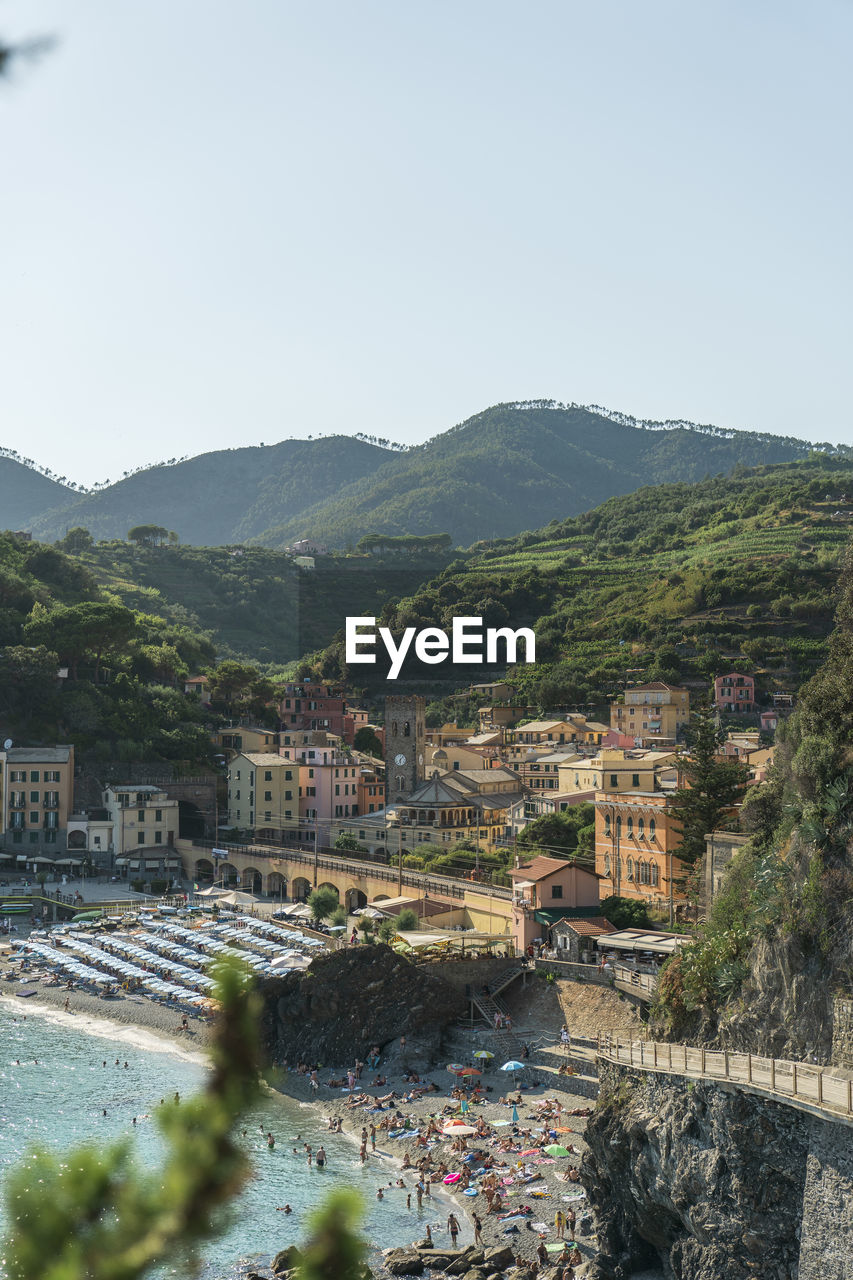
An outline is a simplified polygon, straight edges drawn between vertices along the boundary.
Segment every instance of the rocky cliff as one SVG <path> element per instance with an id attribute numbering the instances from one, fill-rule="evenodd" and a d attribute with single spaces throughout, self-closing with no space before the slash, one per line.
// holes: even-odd
<path id="1" fill-rule="evenodd" d="M 581 1175 L 598 1222 L 600 1251 L 594 1275 L 601 1280 L 623 1280 L 642 1267 L 660 1265 L 669 1280 L 852 1280 L 853 1268 L 849 1245 L 853 1235 L 853 1129 L 728 1086 L 685 1081 L 601 1063 L 601 1098 L 585 1134 L 589 1148 Z"/>
<path id="2" fill-rule="evenodd" d="M 465 1013 L 465 997 L 436 975 L 382 945 L 365 945 L 319 956 L 304 973 L 293 973 L 261 984 L 263 1002 L 262 1041 L 272 1062 L 352 1065 L 357 1057 L 364 1059 L 372 1046 L 379 1045 L 384 1062 L 403 1060 L 420 1071 L 433 1064 L 439 1053 L 442 1028 Z M 400 1052 L 400 1036 L 406 1037 L 405 1053 Z"/>

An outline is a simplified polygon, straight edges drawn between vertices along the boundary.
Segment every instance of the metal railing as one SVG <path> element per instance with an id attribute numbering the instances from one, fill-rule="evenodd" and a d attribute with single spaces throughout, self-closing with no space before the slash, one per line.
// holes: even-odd
<path id="1" fill-rule="evenodd" d="M 622 1040 L 618 1037 L 598 1034 L 597 1056 L 616 1063 L 645 1070 L 663 1072 L 682 1076 L 726 1081 L 741 1087 L 767 1093 L 790 1106 L 801 1104 L 810 1109 L 816 1108 L 833 1117 L 853 1118 L 853 1080 L 817 1064 L 775 1059 L 746 1052 L 697 1048 L 680 1044 Z"/>

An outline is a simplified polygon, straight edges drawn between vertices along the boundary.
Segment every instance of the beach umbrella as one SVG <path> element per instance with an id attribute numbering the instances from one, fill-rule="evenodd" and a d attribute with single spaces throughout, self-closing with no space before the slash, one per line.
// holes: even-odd
<path id="1" fill-rule="evenodd" d="M 540 1154 L 540 1148 L 533 1148 L 522 1151 L 519 1155 L 524 1158 Z"/>
<path id="2" fill-rule="evenodd" d="M 463 1114 L 468 1112 L 469 1106 L 467 1099 L 463 1098 L 460 1104 L 460 1109 Z"/>
<path id="3" fill-rule="evenodd" d="M 524 1069 L 524 1063 L 517 1060 L 510 1060 L 504 1064 L 500 1069 L 503 1071 L 510 1071 L 514 1073 Z"/>
<path id="4" fill-rule="evenodd" d="M 471 1067 L 463 1067 L 456 1073 L 460 1076 L 468 1077 L 471 1076 L 481 1076 L 481 1071 Z"/>
<path id="5" fill-rule="evenodd" d="M 546 1153 L 552 1156 L 568 1157 L 571 1153 L 563 1146 L 558 1144 L 552 1144 L 544 1148 Z"/>
<path id="6" fill-rule="evenodd" d="M 452 1063 L 447 1065 L 446 1071 L 459 1076 L 465 1069 L 464 1064 L 458 1064 Z"/>
<path id="7" fill-rule="evenodd" d="M 472 1056 L 477 1059 L 489 1060 L 494 1058 L 494 1054 L 487 1050 L 478 1050 Z"/>
<path id="8" fill-rule="evenodd" d="M 518 1124 L 519 1118 L 517 1110 L 517 1106 L 513 1103 L 512 1112 L 512 1123 Z"/>
<path id="9" fill-rule="evenodd" d="M 454 1123 L 444 1127 L 442 1133 L 446 1136 L 456 1137 L 463 1136 L 470 1136 L 476 1134 L 476 1129 L 472 1126 L 459 1123 Z"/>

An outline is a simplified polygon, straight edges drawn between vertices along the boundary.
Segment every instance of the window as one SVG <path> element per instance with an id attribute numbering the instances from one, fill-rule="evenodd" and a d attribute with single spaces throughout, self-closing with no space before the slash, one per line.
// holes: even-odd
<path id="1" fill-rule="evenodd" d="M 268 802 L 272 801 L 272 794 L 270 790 L 266 790 L 264 793 L 264 800 Z"/>
<path id="2" fill-rule="evenodd" d="M 45 771 L 44 776 L 44 781 L 56 783 L 60 782 L 60 771 L 56 770 L 51 771 Z"/>
<path id="3" fill-rule="evenodd" d="M 137 833 L 137 845 L 145 845 L 145 835 L 144 831 Z"/>
<path id="4" fill-rule="evenodd" d="M 405 721 L 403 728 L 403 737 L 410 737 L 410 721 Z"/>
<path id="5" fill-rule="evenodd" d="M 621 838 L 622 830 L 622 818 L 620 814 L 616 819 L 616 834 L 617 840 Z"/>
<path id="6" fill-rule="evenodd" d="M 163 821 L 163 812 L 160 808 L 155 811 L 155 821 L 159 823 Z"/>
<path id="7" fill-rule="evenodd" d="M 309 777 L 312 778 L 314 777 L 314 770 L 313 768 L 309 768 Z"/>
<path id="8" fill-rule="evenodd" d="M 38 770 L 30 771 L 29 779 L 31 783 L 37 783 L 40 779 L 40 775 Z"/>
<path id="9" fill-rule="evenodd" d="M 636 774 L 632 774 L 632 787 L 639 787 L 640 784 L 639 779 L 639 774 L 635 773 Z"/>
<path id="10" fill-rule="evenodd" d="M 138 809 L 138 822 L 145 822 L 145 809 Z"/>
<path id="11" fill-rule="evenodd" d="M 30 804 L 38 804 L 40 799 L 40 791 L 30 791 Z"/>
<path id="12" fill-rule="evenodd" d="M 264 781 L 272 781 L 272 770 L 266 770 L 264 774 Z"/>
<path id="13" fill-rule="evenodd" d="M 162 837 L 163 833 L 160 831 L 154 831 L 154 844 L 162 844 Z"/>
<path id="14" fill-rule="evenodd" d="M 659 870 L 656 863 L 651 863 L 651 883 L 654 887 L 658 885 Z"/>
<path id="15" fill-rule="evenodd" d="M 30 812 L 29 821 L 31 825 L 38 824 L 39 820 L 39 812 Z"/>
<path id="16" fill-rule="evenodd" d="M 553 885 L 551 888 L 551 895 L 552 899 L 561 899 L 563 896 L 563 885 Z"/>
<path id="17" fill-rule="evenodd" d="M 33 831 L 29 833 L 29 844 L 39 844 L 39 831 Z"/>
<path id="18" fill-rule="evenodd" d="M 610 787 L 618 787 L 618 775 L 611 772 L 610 777 Z"/>
<path id="19" fill-rule="evenodd" d="M 45 830 L 44 839 L 45 844 L 57 843 L 58 834 L 57 830 L 53 828 L 49 828 Z"/>
<path id="20" fill-rule="evenodd" d="M 627 873 L 626 871 L 628 881 L 633 881 L 634 877 L 634 863 L 633 859 L 629 857 L 627 860 Z"/>
<path id="21" fill-rule="evenodd" d="M 649 819 L 649 836 L 650 840 L 655 840 L 656 836 L 656 822 L 654 818 Z"/>
<path id="22" fill-rule="evenodd" d="M 26 770 L 12 770 L 10 773 L 10 782 L 15 783 L 21 783 L 26 782 Z"/>
<path id="23" fill-rule="evenodd" d="M 629 838 L 633 838 L 633 817 L 629 816 L 627 820 L 627 834 Z"/>
<path id="24" fill-rule="evenodd" d="M 50 812 L 45 815 L 45 829 L 49 829 L 53 830 L 57 829 L 59 824 L 58 820 L 59 816 L 57 812 Z"/>
<path id="25" fill-rule="evenodd" d="M 604 873 L 605 877 L 610 877 L 611 873 L 611 862 L 609 853 L 606 853 L 604 857 Z"/>
<path id="26" fill-rule="evenodd" d="M 638 837 L 640 840 L 644 839 L 645 833 L 645 822 L 643 817 L 638 818 Z"/>
<path id="27" fill-rule="evenodd" d="M 611 834 L 611 817 L 609 813 L 605 815 L 605 823 L 604 834 L 609 837 Z"/>
<path id="28" fill-rule="evenodd" d="M 286 790 L 284 794 L 284 800 L 292 800 L 292 790 Z"/>

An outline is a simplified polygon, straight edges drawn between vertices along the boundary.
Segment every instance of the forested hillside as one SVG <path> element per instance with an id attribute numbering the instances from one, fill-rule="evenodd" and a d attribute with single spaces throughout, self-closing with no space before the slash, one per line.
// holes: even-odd
<path id="1" fill-rule="evenodd" d="M 564 518 L 651 483 L 695 480 L 743 466 L 782 462 L 807 456 L 814 446 L 792 438 L 675 423 L 647 424 L 587 408 L 536 401 L 492 407 L 420 446 L 402 451 L 384 441 L 341 435 L 314 440 L 286 440 L 275 445 L 235 448 L 153 466 L 78 496 L 31 470 L 16 478 L 0 469 L 0 509 L 4 526 L 29 530 L 46 541 L 61 538 L 69 528 L 85 526 L 97 540 L 124 538 L 131 527 L 150 523 L 175 532 L 181 542 L 210 547 L 251 542 L 276 550 L 307 536 L 341 550 L 357 544 L 363 536 L 449 533 L 456 546 L 518 533 L 552 516 Z"/>
<path id="2" fill-rule="evenodd" d="M 448 554 L 318 557 L 315 570 L 300 569 L 288 555 L 255 547 L 141 547 L 110 541 L 77 553 L 78 562 L 127 606 L 163 616 L 173 622 L 203 631 L 221 656 L 238 657 L 276 666 L 293 662 L 302 655 L 329 644 L 348 614 L 377 613 L 387 602 L 412 593 L 448 563 Z"/>
<path id="3" fill-rule="evenodd" d="M 515 672 L 527 696 L 544 707 L 600 702 L 627 677 L 705 680 L 736 663 L 739 670 L 755 670 L 763 687 L 795 688 L 822 659 L 831 623 L 838 564 L 853 525 L 853 462 L 822 459 L 756 469 L 698 483 L 656 486 L 610 500 L 594 510 L 514 539 L 496 540 L 465 561 L 452 564 L 416 594 L 383 611 L 382 620 L 398 634 L 406 626 L 450 626 L 454 615 L 482 616 L 486 626 L 535 626 L 538 663 Z M 484 668 L 418 667 L 409 664 L 400 679 L 422 679 L 438 690 L 485 677 Z M 330 676 L 346 669 L 340 642 L 318 657 L 317 668 Z M 360 666 L 350 673 L 357 684 L 364 684 L 372 669 Z"/>
<path id="4" fill-rule="evenodd" d="M 32 466 L 12 457 L 0 454 L 0 525 L 11 530 L 28 530 L 44 511 L 52 507 L 72 500 L 75 496 L 72 490 L 57 480 L 44 474 Z"/>
<path id="5" fill-rule="evenodd" d="M 646 484 L 668 481 L 692 481 L 733 468 L 785 461 L 806 456 L 814 447 L 800 440 L 743 432 L 725 433 L 683 424 L 663 424 L 655 431 L 576 406 L 565 408 L 544 402 L 493 407 L 424 444 L 390 460 L 336 494 L 301 511 L 298 517 L 257 537 L 266 546 L 284 546 L 303 531 L 334 546 L 344 546 L 368 532 L 398 534 L 449 530 L 458 546 L 514 533 L 540 525 L 547 516 L 565 517 L 590 509 L 613 495 L 630 492 Z"/>
<path id="6" fill-rule="evenodd" d="M 175 531 L 183 542 L 213 546 L 240 543 L 297 514 L 310 503 L 332 496 L 355 477 L 369 473 L 393 454 L 388 449 L 357 438 L 338 436 L 315 440 L 287 440 L 275 445 L 238 448 L 207 453 L 187 460 L 142 470 L 95 492 L 85 494 L 62 506 L 44 504 L 40 513 L 21 525 L 47 541 L 60 538 L 73 526 L 87 527 L 96 540 L 124 538 L 130 527 L 142 523 L 158 524 Z"/>

